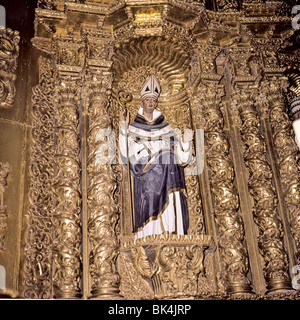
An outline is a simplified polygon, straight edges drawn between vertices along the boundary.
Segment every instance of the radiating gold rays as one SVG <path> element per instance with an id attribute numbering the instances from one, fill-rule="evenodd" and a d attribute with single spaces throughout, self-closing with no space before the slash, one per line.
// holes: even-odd
<path id="1" fill-rule="evenodd" d="M 190 67 L 190 55 L 184 46 L 170 39 L 166 39 L 161 37 L 146 37 L 148 38 L 134 39 L 121 45 L 117 48 L 113 58 L 113 66 L 114 80 L 117 84 L 126 72 L 139 68 L 150 68 L 156 70 L 166 82 L 165 90 L 162 94 L 162 100 L 166 95 L 170 100 L 170 95 L 178 94 L 184 89 L 189 77 Z"/>

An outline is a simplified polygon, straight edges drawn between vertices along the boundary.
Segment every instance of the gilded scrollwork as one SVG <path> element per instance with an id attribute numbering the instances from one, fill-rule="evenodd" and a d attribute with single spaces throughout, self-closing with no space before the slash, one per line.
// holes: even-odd
<path id="1" fill-rule="evenodd" d="M 124 242 L 121 249 L 121 261 L 127 260 L 132 269 L 139 275 L 138 280 L 142 285 L 144 295 L 147 291 L 147 296 L 155 299 L 186 298 L 194 296 L 201 296 L 209 294 L 208 288 L 213 280 L 209 277 L 209 271 L 206 275 L 205 262 L 205 253 L 208 248 L 214 250 L 215 246 L 210 236 L 205 235 L 193 236 L 179 236 L 165 234 L 167 235 L 159 235 L 149 236 L 144 239 L 140 239 L 136 241 Z M 140 289 L 134 284 L 131 293 L 134 296 Z M 129 271 L 129 265 L 126 269 Z"/>
<path id="2" fill-rule="evenodd" d="M 118 258 L 118 264 L 120 272 L 121 279 L 120 280 L 120 294 L 125 298 L 131 300 L 151 300 L 154 298 L 154 294 L 152 285 L 148 283 L 147 279 L 144 279 L 134 265 L 132 260 L 131 255 L 124 253 L 126 252 L 121 252 Z"/>
<path id="3" fill-rule="evenodd" d="M 220 102 L 221 94 L 212 86 L 204 85 L 199 88 L 202 94 L 201 107 L 205 121 L 205 135 L 206 147 L 205 151 L 208 165 L 211 172 L 211 190 L 214 197 L 214 214 L 218 229 L 218 244 L 224 265 L 221 278 L 229 292 L 251 292 L 250 282 L 247 276 L 249 269 L 249 263 L 247 250 L 245 246 L 245 236 L 244 232 L 243 221 L 239 213 L 239 195 L 233 183 L 235 174 L 232 162 L 229 156 L 229 141 L 224 130 L 224 119 L 220 109 Z"/>
<path id="4" fill-rule="evenodd" d="M 75 80 L 67 77 L 56 80 L 55 91 L 55 146 L 54 159 L 53 192 L 55 196 L 53 203 L 53 215 L 52 220 L 54 228 L 53 239 L 53 280 L 54 296 L 58 298 L 75 298 L 81 296 L 81 280 L 82 266 L 80 249 L 81 243 L 81 223 L 80 219 L 81 209 L 80 168 L 79 154 L 80 150 L 79 131 L 79 96 L 80 78 Z"/>
<path id="5" fill-rule="evenodd" d="M 50 58 L 40 58 L 39 63 L 40 67 L 39 84 L 33 88 L 31 115 L 32 113 L 32 128 L 31 133 L 32 139 L 29 170 L 30 174 L 29 204 L 26 215 L 27 219 L 27 228 L 25 237 L 26 243 L 25 250 L 24 273 L 24 297 L 32 299 L 36 298 L 41 299 L 52 298 L 52 254 L 53 228 L 52 219 L 54 195 L 51 189 L 52 180 L 54 173 L 53 161 L 54 155 L 54 106 L 53 102 L 54 90 L 54 73 Z"/>
<path id="6" fill-rule="evenodd" d="M 17 61 L 19 53 L 19 45 L 20 37 L 18 31 L 14 31 L 8 28 L 0 28 L 0 58 L 1 62 L 0 67 L 0 107 L 8 107 L 13 105 L 16 93 L 15 84 L 14 84 L 16 77 Z"/>
<path id="7" fill-rule="evenodd" d="M 300 242 L 300 213 L 299 209 L 300 193 L 299 166 L 299 151 L 295 142 L 292 129 L 291 122 L 288 116 L 287 110 L 284 97 L 284 93 L 287 83 L 285 79 L 276 79 L 276 78 L 269 81 L 265 81 L 262 85 L 261 98 L 260 102 L 261 108 L 266 110 L 269 119 L 271 123 L 273 136 L 273 141 L 277 155 L 276 159 L 278 164 L 279 172 L 284 196 L 284 200 L 288 209 L 288 218 L 291 232 L 296 242 L 296 256 L 298 263 L 300 260 L 299 246 Z"/>
<path id="8" fill-rule="evenodd" d="M 109 113 L 110 90 L 112 78 L 109 72 L 90 75 L 92 80 L 89 84 L 88 90 L 88 101 L 89 129 L 87 136 L 88 150 L 87 170 L 89 183 L 87 198 L 88 210 L 88 234 L 91 247 L 89 261 L 90 274 L 92 279 L 91 294 L 95 297 L 104 298 L 115 297 L 119 295 L 119 290 L 120 278 L 115 265 L 118 254 L 119 243 L 116 233 L 117 224 L 119 217 L 119 210 L 115 196 L 117 189 L 117 176 L 113 167 L 116 162 L 115 155 L 115 136 L 112 130 L 111 119 Z M 97 84 L 97 89 L 95 86 L 95 81 Z"/>
<path id="9" fill-rule="evenodd" d="M 260 120 L 254 104 L 253 97 L 256 92 L 256 88 L 243 88 L 243 90 L 238 90 L 235 93 L 242 123 L 241 130 L 241 135 L 245 145 L 244 157 L 245 163 L 250 175 L 248 181 L 249 191 L 254 200 L 253 215 L 254 221 L 257 225 L 259 230 L 258 239 L 258 245 L 262 256 L 264 260 L 264 274 L 267 285 L 269 291 L 276 290 L 282 288 L 289 288 L 288 260 L 287 254 L 283 245 L 283 226 L 280 218 L 278 214 L 278 201 L 275 189 L 272 183 L 272 171 L 266 155 L 266 145 L 263 137 L 260 131 Z"/>
<path id="10" fill-rule="evenodd" d="M 225 11 L 230 10 L 237 11 L 237 10 L 239 7 L 239 2 L 236 0 L 217 0 L 217 6 L 219 11 Z"/>
<path id="11" fill-rule="evenodd" d="M 203 262 L 204 254 L 203 250 L 200 246 L 194 245 L 182 247 L 177 247 L 173 245 L 164 244 L 159 248 L 157 256 L 157 262 L 160 267 L 160 278 L 166 288 L 157 287 L 158 290 L 164 292 L 164 290 L 174 295 L 178 292 L 194 295 L 197 291 L 197 281 L 199 273 L 204 271 Z M 178 275 L 180 275 L 180 281 Z"/>
<path id="12" fill-rule="evenodd" d="M 288 260 L 295 251 L 300 264 L 299 156 L 284 102 L 281 82 L 270 77 L 285 72 L 278 59 L 283 55 L 295 56 L 284 43 L 293 33 L 289 17 L 277 14 L 281 5 L 280 1 L 247 0 L 240 1 L 230 0 L 201 1 L 195 0 L 143 1 L 69 1 L 39 0 L 36 11 L 34 45 L 51 58 L 41 58 L 39 84 L 33 88 L 31 115 L 32 121 L 29 173 L 30 181 L 25 239 L 24 278 L 24 298 L 70 298 L 117 299 L 121 296 L 127 299 L 209 298 L 226 299 L 269 299 L 297 295 L 266 295 L 265 292 L 289 288 Z M 134 97 L 127 105 L 132 121 L 139 107 L 139 90 L 151 73 L 158 77 L 162 90 L 158 105 L 168 123 L 182 131 L 187 128 L 200 129 L 205 146 L 203 173 L 186 176 L 187 196 L 190 224 L 188 234 L 180 237 L 168 234 L 134 240 L 127 212 L 128 194 L 121 164 L 117 164 L 119 116 L 118 94 L 124 90 Z M 0 29 L 0 106 L 12 106 L 15 96 L 15 77 L 19 35 L 9 29 Z M 260 91 L 257 112 L 252 97 L 242 90 L 233 98 L 233 91 L 247 83 L 257 84 Z M 3 225 L 0 211 L 0 232 Z M 193 149 L 204 147 L 194 144 Z M 217 248 L 211 243 L 214 238 Z"/>

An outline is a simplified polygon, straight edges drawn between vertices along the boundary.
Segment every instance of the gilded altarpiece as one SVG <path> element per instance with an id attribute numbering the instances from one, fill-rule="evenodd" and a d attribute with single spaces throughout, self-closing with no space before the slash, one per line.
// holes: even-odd
<path id="1" fill-rule="evenodd" d="M 28 139 L 30 147 L 27 168 L 29 180 L 21 246 L 20 284 L 11 288 L 24 298 L 147 299 L 299 299 L 298 291 L 292 286 L 293 266 L 299 265 L 300 213 L 299 151 L 295 142 L 288 110 L 289 96 L 289 78 L 286 70 L 299 55 L 286 40 L 292 38 L 291 17 L 287 14 L 281 1 L 202 1 L 154 0 L 86 1 L 40 0 L 35 12 L 35 35 L 31 42 L 39 56 L 38 83 L 32 88 L 30 133 Z M 118 144 L 120 111 L 128 109 L 132 121 L 140 106 L 140 88 L 151 74 L 156 76 L 161 86 L 159 109 L 179 135 L 186 129 L 194 129 L 193 160 L 185 169 L 190 226 L 186 235 L 162 234 L 134 240 L 129 202 L 131 195 L 126 169 L 120 162 Z M 6 79 L 9 88 L 5 91 L 7 104 L 12 104 L 14 75 Z M 5 184 L 0 182 L 2 195 L 0 206 L 4 208 L 3 197 Z"/>

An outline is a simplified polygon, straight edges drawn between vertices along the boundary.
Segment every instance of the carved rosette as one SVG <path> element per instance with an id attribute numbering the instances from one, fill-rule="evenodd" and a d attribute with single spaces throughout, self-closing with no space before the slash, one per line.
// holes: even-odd
<path id="1" fill-rule="evenodd" d="M 293 130 L 284 99 L 284 90 L 287 85 L 285 81 L 277 80 L 274 79 L 263 83 L 262 95 L 266 98 L 263 102 L 268 113 L 272 128 L 273 137 L 273 141 L 277 155 L 276 159 L 278 165 L 282 188 L 284 195 L 284 199 L 288 209 L 288 218 L 291 232 L 296 244 L 296 258 L 298 263 L 300 263 L 300 210 L 299 206 L 300 198 L 300 191 L 299 164 L 300 158 L 299 151 L 295 142 Z"/>
<path id="2" fill-rule="evenodd" d="M 229 142 L 224 129 L 224 118 L 220 109 L 220 99 L 221 95 L 216 91 L 215 87 L 203 86 L 201 89 L 201 104 L 205 121 L 205 135 L 206 147 L 205 151 L 208 165 L 211 172 L 211 188 L 214 199 L 214 212 L 215 218 L 218 228 L 218 244 L 219 250 L 223 259 L 224 268 L 220 276 L 222 279 L 228 292 L 233 293 L 244 293 L 251 292 L 251 287 L 250 282 L 247 276 L 249 269 L 248 253 L 246 248 L 243 222 L 239 212 L 239 198 L 238 193 L 234 185 L 234 170 L 232 162 L 229 156 Z"/>
<path id="3" fill-rule="evenodd" d="M 13 105 L 15 97 L 16 91 L 14 82 L 16 78 L 17 60 L 19 53 L 19 45 L 20 37 L 18 31 L 14 31 L 8 28 L 4 29 L 0 27 L 0 58 L 1 62 L 0 67 L 0 107 L 8 107 Z"/>
<path id="4" fill-rule="evenodd" d="M 53 175 L 54 139 L 54 108 L 53 104 L 54 82 L 54 74 L 50 59 L 40 58 L 39 63 L 40 69 L 39 80 L 39 84 L 33 88 L 31 113 L 32 115 L 32 125 L 31 134 L 32 140 L 30 156 L 31 154 L 29 169 L 30 175 L 29 204 L 26 215 L 27 221 L 27 228 L 25 236 L 26 245 L 25 250 L 24 273 L 24 298 L 36 298 L 40 299 L 52 298 L 52 231 L 53 193 L 51 189 Z"/>
<path id="5" fill-rule="evenodd" d="M 266 156 L 266 145 L 260 130 L 260 120 L 253 101 L 253 89 L 244 89 L 243 92 L 236 92 L 238 106 L 242 123 L 241 130 L 241 134 L 245 147 L 244 158 L 245 164 L 249 171 L 249 175 L 248 184 L 250 193 L 254 199 L 253 216 L 254 220 L 259 229 L 258 242 L 259 249 L 264 261 L 264 274 L 267 285 L 267 289 L 270 291 L 290 288 L 290 282 L 288 274 L 288 258 L 283 243 L 283 226 L 277 211 L 278 201 L 275 189 L 272 184 L 272 173 L 270 165 Z"/>
<path id="6" fill-rule="evenodd" d="M 79 131 L 79 119 L 80 79 L 72 79 L 69 77 L 58 77 L 55 89 L 55 143 L 54 166 L 53 189 L 55 196 L 55 200 L 53 204 L 53 224 L 54 228 L 53 237 L 53 280 L 54 296 L 57 298 L 75 298 L 81 296 L 81 290 L 80 285 L 82 269 L 81 264 L 81 223 L 80 219 L 81 209 L 81 200 L 80 177 L 81 168 L 79 157 L 80 148 Z"/>
<path id="7" fill-rule="evenodd" d="M 119 293 L 119 285 L 120 279 L 115 265 L 119 246 L 116 229 L 119 216 L 118 208 L 115 197 L 117 186 L 117 178 L 114 170 L 115 158 L 115 136 L 112 130 L 111 121 L 108 111 L 110 97 L 109 93 L 111 86 L 112 78 L 110 72 L 98 72 L 91 76 L 88 89 L 88 111 L 89 127 L 87 136 L 88 150 L 87 170 L 89 184 L 87 197 L 88 211 L 88 235 L 90 243 L 90 248 L 89 267 L 92 280 L 91 290 L 92 298 L 108 299 L 109 298 L 114 299 L 118 297 Z"/>

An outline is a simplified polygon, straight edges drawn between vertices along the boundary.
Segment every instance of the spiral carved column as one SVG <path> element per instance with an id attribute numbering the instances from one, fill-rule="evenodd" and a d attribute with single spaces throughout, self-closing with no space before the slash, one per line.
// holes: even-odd
<path id="1" fill-rule="evenodd" d="M 295 252 L 297 263 L 300 264 L 300 210 L 299 206 L 300 196 L 299 162 L 300 158 L 299 151 L 294 139 L 294 135 L 290 119 L 289 119 L 283 93 L 283 87 L 286 85 L 280 81 L 266 81 L 263 85 L 263 91 L 262 95 L 266 98 L 265 102 L 267 108 L 272 129 L 274 146 L 277 154 L 276 158 L 279 170 L 279 174 L 281 179 L 281 184 L 284 196 L 284 200 L 288 210 L 288 218 L 291 233 L 295 241 Z"/>
<path id="2" fill-rule="evenodd" d="M 79 128 L 79 116 L 80 82 L 80 78 L 76 79 L 72 79 L 68 77 L 62 77 L 57 80 L 56 89 L 56 99 L 55 122 L 56 126 L 55 139 L 54 171 L 53 188 L 55 196 L 55 200 L 53 214 L 54 236 L 53 243 L 53 278 L 54 296 L 57 298 L 76 298 L 81 296 L 81 275 L 82 271 L 81 252 L 81 222 L 80 218 L 81 210 L 81 200 L 80 175 L 81 169 L 79 155 L 80 151 Z"/>
<path id="3" fill-rule="evenodd" d="M 208 87 L 203 90 L 202 96 L 206 99 L 202 101 L 204 118 L 206 123 L 205 126 L 206 155 L 208 165 L 211 171 L 211 188 L 214 198 L 214 212 L 215 218 L 218 228 L 218 245 L 224 265 L 224 275 L 220 276 L 223 280 L 228 292 L 233 293 L 247 293 L 251 292 L 251 287 L 250 282 L 247 276 L 249 269 L 248 253 L 246 248 L 243 222 L 239 212 L 239 197 L 236 189 L 233 183 L 234 179 L 234 170 L 232 162 L 229 156 L 229 142 L 224 129 L 224 119 L 220 109 L 220 99 L 215 92 L 215 87 Z"/>
<path id="4" fill-rule="evenodd" d="M 251 90 L 238 93 L 238 106 L 242 123 L 241 130 L 241 135 L 245 145 L 244 159 L 250 175 L 248 181 L 249 190 L 254 200 L 253 217 L 255 222 L 259 229 L 258 242 L 259 249 L 264 261 L 264 274 L 267 285 L 269 291 L 284 289 L 290 289 L 290 281 L 288 273 L 288 258 L 283 243 L 283 226 L 277 211 L 278 201 L 275 189 L 272 184 L 272 171 L 265 154 L 266 154 L 266 145 L 263 137 L 260 131 L 260 124 L 259 117 L 253 102 Z"/>
<path id="5" fill-rule="evenodd" d="M 119 295 L 119 284 L 120 280 L 115 265 L 118 253 L 119 243 L 116 234 L 116 227 L 119 216 L 118 207 L 114 198 L 117 187 L 116 175 L 113 168 L 115 152 L 115 137 L 112 130 L 111 121 L 108 111 L 110 97 L 109 92 L 111 85 L 112 78 L 110 73 L 105 73 L 99 72 L 93 76 L 93 81 L 90 82 L 89 89 L 88 109 L 89 127 L 87 135 L 88 149 L 87 169 L 88 175 L 88 192 L 87 196 L 88 212 L 88 235 L 90 243 L 90 254 L 89 261 L 90 275 L 92 279 L 91 293 L 93 298 L 106 299 L 116 299 Z"/>

